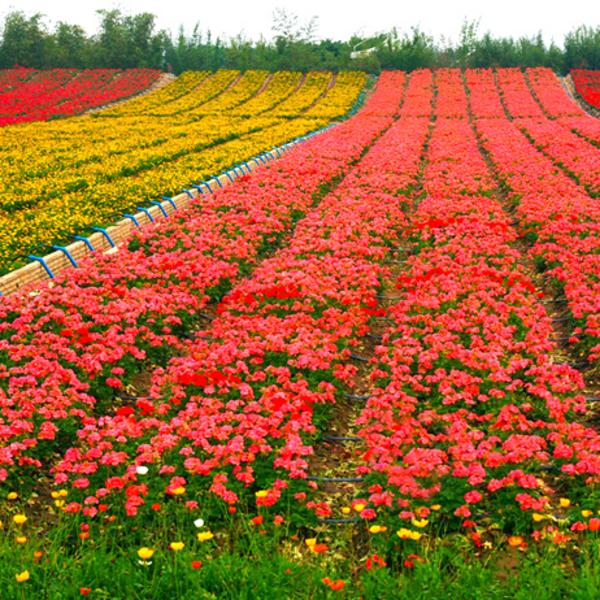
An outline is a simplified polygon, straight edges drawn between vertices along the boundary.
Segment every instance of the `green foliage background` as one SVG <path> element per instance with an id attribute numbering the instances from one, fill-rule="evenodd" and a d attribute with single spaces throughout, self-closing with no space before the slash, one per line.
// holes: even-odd
<path id="1" fill-rule="evenodd" d="M 156 28 L 156 18 L 151 12 L 125 16 L 118 10 L 98 10 L 99 32 L 89 37 L 79 25 L 60 22 L 50 31 L 44 23 L 44 15 L 39 13 L 29 16 L 19 11 L 10 12 L 5 18 L 0 39 L 0 69 L 18 65 L 37 68 L 73 67 L 78 68 L 115 68 L 148 67 L 170 70 L 177 73 L 190 69 L 216 69 L 220 68 L 282 70 L 327 70 L 358 69 L 378 72 L 383 69 L 401 69 L 409 71 L 416 69 L 454 66 L 474 67 L 547 66 L 564 73 L 573 68 L 600 68 L 600 26 L 582 25 L 566 35 L 562 48 L 553 43 L 546 44 L 540 33 L 528 38 L 494 37 L 489 33 L 479 34 L 477 21 L 465 21 L 457 43 L 439 42 L 415 27 L 404 33 L 393 28 L 388 32 L 369 38 L 355 36 L 345 41 L 315 39 L 316 18 L 301 24 L 295 15 L 279 10 L 273 15 L 272 40 L 249 40 L 240 35 L 227 39 L 215 37 L 197 24 L 190 35 L 185 34 L 183 28 L 174 36 Z M 374 50 L 357 59 L 350 58 L 353 50 Z"/>

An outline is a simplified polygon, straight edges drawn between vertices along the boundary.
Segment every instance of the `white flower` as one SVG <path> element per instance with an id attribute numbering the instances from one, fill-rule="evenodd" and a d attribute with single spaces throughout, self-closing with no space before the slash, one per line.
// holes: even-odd
<path id="1" fill-rule="evenodd" d="M 199 518 L 194 521 L 194 523 L 195 527 L 199 528 L 203 527 L 205 523 L 203 519 L 201 518 Z"/>
<path id="2" fill-rule="evenodd" d="M 147 466 L 141 465 L 140 465 L 136 467 L 136 473 L 139 475 L 145 475 L 147 474 L 149 470 Z"/>

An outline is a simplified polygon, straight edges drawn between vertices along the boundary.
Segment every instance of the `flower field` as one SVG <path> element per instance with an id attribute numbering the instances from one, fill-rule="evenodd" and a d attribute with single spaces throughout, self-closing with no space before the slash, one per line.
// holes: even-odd
<path id="1" fill-rule="evenodd" d="M 34 73 L 26 69 L 10 69 L 0 71 L 0 126 L 23 122 L 46 120 L 79 114 L 91 108 L 107 104 L 140 93 L 150 86 L 160 75 L 160 71 L 149 69 L 131 69 L 123 71 L 112 69 L 98 69 L 78 71 L 73 69 L 58 69 Z"/>
<path id="2" fill-rule="evenodd" d="M 366 82 L 363 74 L 339 74 L 334 81 L 332 75 L 322 73 L 308 74 L 302 78 L 295 73 L 282 73 L 271 77 L 265 72 L 249 71 L 242 75 L 235 71 L 219 71 L 213 75 L 206 72 L 185 73 L 171 84 L 154 92 L 99 113 L 66 121 L 38 122 L 0 129 L 2 161 L 0 191 L 0 268 L 5 272 L 24 262 L 22 253 L 39 252 L 39 245 L 67 241 L 72 234 L 82 233 L 91 225 L 102 225 L 115 220 L 115 216 L 163 195 L 168 195 L 272 147 L 326 125 L 331 119 L 345 116 Z M 246 103 L 250 104 L 251 116 L 243 111 Z"/>
<path id="3" fill-rule="evenodd" d="M 593 410 L 597 403 L 600 349 L 599 176 L 595 121 L 571 102 L 548 69 L 459 70 L 384 71 L 357 112 L 226 187 L 204 192 L 170 217 L 140 229 L 115 253 L 94 253 L 35 292 L 26 291 L 0 298 L 0 552 L 0 587 L 7 597 L 277 597 L 304 598 L 527 597 L 534 585 L 543 597 L 592 597 L 600 580 L 598 564 L 600 437 Z M 12 250 L 10 234 L 34 222 L 39 241 L 52 240 L 127 207 L 126 198 L 147 199 L 184 187 L 268 147 L 317 128 L 347 113 L 366 82 L 360 73 L 187 72 L 165 88 L 89 117 L 4 127 L 7 175 L 31 202 L 21 206 L 7 183 L 3 198 L 6 220 L 0 242 Z M 26 147 L 15 131 L 39 135 L 39 147 Z M 78 178 L 94 184 L 76 191 L 68 186 Z"/>

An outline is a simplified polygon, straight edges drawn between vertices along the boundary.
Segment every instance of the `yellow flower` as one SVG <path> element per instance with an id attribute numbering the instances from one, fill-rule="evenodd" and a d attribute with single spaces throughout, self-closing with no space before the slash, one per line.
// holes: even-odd
<path id="1" fill-rule="evenodd" d="M 13 516 L 13 522 L 18 525 L 20 525 L 24 524 L 27 520 L 27 516 L 23 514 L 17 514 Z"/>
<path id="2" fill-rule="evenodd" d="M 346 515 L 351 513 L 351 508 L 349 507 L 342 507 L 341 510 L 342 513 Z"/>
<path id="3" fill-rule="evenodd" d="M 182 495 L 184 494 L 186 490 L 184 486 L 180 486 L 175 488 L 174 488 L 171 490 L 171 494 L 174 495 Z"/>
<path id="4" fill-rule="evenodd" d="M 170 549 L 174 551 L 180 551 L 184 548 L 185 544 L 182 542 L 171 542 L 169 546 Z"/>
<path id="5" fill-rule="evenodd" d="M 387 527 L 379 525 L 373 525 L 369 527 L 369 532 L 374 534 L 381 533 L 385 532 L 387 529 Z"/>
<path id="6" fill-rule="evenodd" d="M 18 498 L 18 493 L 16 492 L 11 492 L 7 494 L 7 499 L 10 500 L 14 500 Z"/>
<path id="7" fill-rule="evenodd" d="M 570 499 L 566 498 L 560 498 L 559 501 L 560 507 L 565 508 L 569 507 L 571 503 Z"/>
<path id="8" fill-rule="evenodd" d="M 545 519 L 546 518 L 545 515 L 535 512 L 532 515 L 533 521 L 535 522 L 539 522 Z"/>
<path id="9" fill-rule="evenodd" d="M 210 540 L 214 538 L 214 534 L 209 531 L 205 531 L 207 532 L 198 532 L 197 537 L 198 541 L 203 542 Z"/>
<path id="10" fill-rule="evenodd" d="M 25 536 L 16 536 L 15 538 L 15 542 L 18 544 L 25 544 L 27 541 L 27 537 Z"/>
<path id="11" fill-rule="evenodd" d="M 57 508 L 61 508 L 64 506 L 65 502 L 65 500 L 56 500 L 55 499 L 54 504 Z"/>
<path id="12" fill-rule="evenodd" d="M 305 538 L 305 543 L 309 548 L 317 544 L 317 539 L 315 538 L 307 538 L 306 540 Z"/>
<path id="13" fill-rule="evenodd" d="M 143 560 L 149 560 L 153 555 L 155 551 L 152 549 L 147 547 L 143 547 L 138 550 L 138 556 Z"/>
<path id="14" fill-rule="evenodd" d="M 435 504 L 431 506 L 431 510 L 435 511 L 439 511 L 441 509 L 441 505 L 439 504 Z"/>
<path id="15" fill-rule="evenodd" d="M 263 498 L 267 497 L 269 492 L 266 490 L 260 490 L 255 493 L 255 496 L 258 498 Z"/>
<path id="16" fill-rule="evenodd" d="M 356 512 L 362 512 L 365 508 L 365 504 L 361 503 L 358 503 L 353 506 L 353 507 Z"/>
<path id="17" fill-rule="evenodd" d="M 581 511 L 581 515 L 585 518 L 587 518 L 593 515 L 593 511 L 585 509 Z"/>
<path id="18" fill-rule="evenodd" d="M 28 570 L 25 570 L 20 573 L 16 574 L 15 573 L 15 578 L 18 583 L 26 582 L 26 581 L 30 579 L 30 574 Z"/>
<path id="19" fill-rule="evenodd" d="M 411 530 L 406 528 L 400 528 L 396 533 L 399 538 L 404 539 L 409 539 L 417 541 L 422 537 L 422 534 L 416 531 Z"/>
<path id="20" fill-rule="evenodd" d="M 430 522 L 426 519 L 424 519 L 418 520 L 413 518 L 412 521 L 411 521 L 414 526 L 421 528 L 425 527 Z"/>

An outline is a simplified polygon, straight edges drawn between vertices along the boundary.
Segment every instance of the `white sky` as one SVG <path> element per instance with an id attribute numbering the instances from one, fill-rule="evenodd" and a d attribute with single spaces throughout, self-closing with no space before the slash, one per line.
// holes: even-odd
<path id="1" fill-rule="evenodd" d="M 317 38 L 346 39 L 355 33 L 369 35 L 395 26 L 402 31 L 408 31 L 413 24 L 435 37 L 457 40 L 463 18 L 480 20 L 479 33 L 490 31 L 496 35 L 519 37 L 535 35 L 540 30 L 547 42 L 553 40 L 561 46 L 565 33 L 582 24 L 596 26 L 600 25 L 600 3 L 595 0 L 571 0 L 567 2 L 512 0 L 487 2 L 483 0 L 456 0 L 452 2 L 425 0 L 396 1 L 392 0 L 242 0 L 225 0 L 208 2 L 184 0 L 65 0 L 0 0 L 0 20 L 11 10 L 20 10 L 29 16 L 37 12 L 46 14 L 46 23 L 51 29 L 58 20 L 82 26 L 89 34 L 95 33 L 99 20 L 94 10 L 118 8 L 125 14 L 150 12 L 156 15 L 158 28 L 175 32 L 182 23 L 188 33 L 197 21 L 202 31 L 208 30 L 228 38 L 242 32 L 249 39 L 270 38 L 273 11 L 278 6 L 298 15 L 302 23 L 314 16 L 318 17 Z"/>

